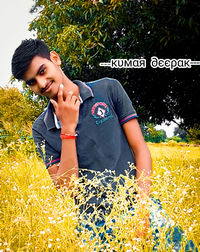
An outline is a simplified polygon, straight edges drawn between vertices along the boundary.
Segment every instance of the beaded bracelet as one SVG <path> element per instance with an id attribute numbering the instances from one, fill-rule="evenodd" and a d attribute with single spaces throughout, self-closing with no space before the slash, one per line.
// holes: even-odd
<path id="1" fill-rule="evenodd" d="M 76 133 L 75 135 L 69 134 L 62 134 L 61 132 L 60 137 L 62 139 L 76 139 L 76 136 L 79 134 Z"/>

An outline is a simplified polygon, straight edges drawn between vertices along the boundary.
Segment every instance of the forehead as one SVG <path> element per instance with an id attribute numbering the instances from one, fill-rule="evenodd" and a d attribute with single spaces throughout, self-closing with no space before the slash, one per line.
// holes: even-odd
<path id="1" fill-rule="evenodd" d="M 31 62 L 27 70 L 24 75 L 24 80 L 26 81 L 35 77 L 41 65 L 46 64 L 47 64 L 51 61 L 46 58 L 44 58 L 40 56 L 34 56 L 34 57 Z"/>

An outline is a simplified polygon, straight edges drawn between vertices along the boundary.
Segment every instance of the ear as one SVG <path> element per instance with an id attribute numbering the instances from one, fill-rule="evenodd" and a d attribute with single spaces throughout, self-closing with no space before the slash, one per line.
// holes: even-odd
<path id="1" fill-rule="evenodd" d="M 59 56 L 55 51 L 51 51 L 50 54 L 50 58 L 52 62 L 58 66 L 62 65 L 61 64 L 61 60 Z"/>

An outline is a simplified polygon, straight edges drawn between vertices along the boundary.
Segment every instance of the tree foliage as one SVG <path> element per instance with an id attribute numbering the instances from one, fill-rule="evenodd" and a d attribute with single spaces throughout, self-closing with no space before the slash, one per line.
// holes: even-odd
<path id="1" fill-rule="evenodd" d="M 174 132 L 174 136 L 180 137 L 183 141 L 187 141 L 187 132 L 184 130 L 178 127 L 175 127 Z"/>
<path id="2" fill-rule="evenodd" d="M 35 30 L 37 33 L 37 37 L 43 39 L 51 49 L 57 51 L 61 56 L 63 63 L 62 67 L 68 77 L 73 78 L 78 78 L 84 81 L 89 81 L 106 76 L 118 79 L 124 86 L 137 110 L 141 122 L 151 122 L 160 124 L 166 120 L 170 121 L 176 118 L 182 118 L 180 126 L 186 129 L 198 123 L 199 113 L 199 84 L 200 74 L 198 66 L 187 69 L 176 69 L 172 71 L 168 69 L 154 69 L 149 66 L 150 59 L 153 55 L 159 58 L 189 58 L 193 60 L 200 60 L 199 50 L 200 34 L 200 6 L 198 0 L 189 1 L 183 0 L 160 0 L 162 1 L 152 0 L 139 1 L 121 0 L 86 0 L 71 0 L 67 1 L 61 0 L 34 0 L 34 5 L 31 12 L 37 12 L 38 16 L 34 19 L 30 25 L 30 30 Z M 115 69 L 102 67 L 98 66 L 100 62 L 107 62 L 111 59 L 123 58 L 127 59 L 144 57 L 147 61 L 147 67 L 144 69 Z"/>
<path id="3" fill-rule="evenodd" d="M 168 138 L 164 141 L 166 142 L 170 142 L 172 143 L 175 142 L 179 142 L 177 143 L 182 142 L 183 142 L 182 138 L 181 138 L 177 136 L 173 136 Z"/>
<path id="4" fill-rule="evenodd" d="M 189 131 L 188 138 L 189 142 L 193 143 L 198 144 L 200 145 L 200 126 L 196 125 L 195 126 L 197 127 L 190 128 Z"/>
<path id="5" fill-rule="evenodd" d="M 0 136 L 1 144 L 6 144 L 19 138 L 23 139 L 24 138 L 31 135 L 31 131 L 32 125 L 37 116 L 41 113 L 42 110 L 40 108 L 33 100 L 27 101 L 23 94 L 19 92 L 18 88 L 11 88 L 5 87 L 7 88 L 0 88 L 0 105 L 1 109 L 0 114 Z"/>
<path id="6" fill-rule="evenodd" d="M 165 130 L 161 129 L 162 130 L 157 130 L 155 129 L 155 125 L 153 124 L 149 124 L 146 126 L 142 125 L 141 127 L 144 137 L 145 141 L 150 142 L 157 143 L 164 142 L 167 137 Z"/>

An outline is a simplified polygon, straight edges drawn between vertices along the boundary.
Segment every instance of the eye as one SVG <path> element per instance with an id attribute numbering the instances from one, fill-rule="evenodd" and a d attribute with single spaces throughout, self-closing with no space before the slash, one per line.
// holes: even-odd
<path id="1" fill-rule="evenodd" d="M 30 86 L 34 85 L 36 82 L 36 80 L 34 79 L 30 79 L 32 80 L 26 81 L 26 83 L 29 87 Z"/>
<path id="2" fill-rule="evenodd" d="M 40 71 L 40 75 L 43 75 L 45 73 L 46 69 L 47 68 L 42 68 Z"/>

